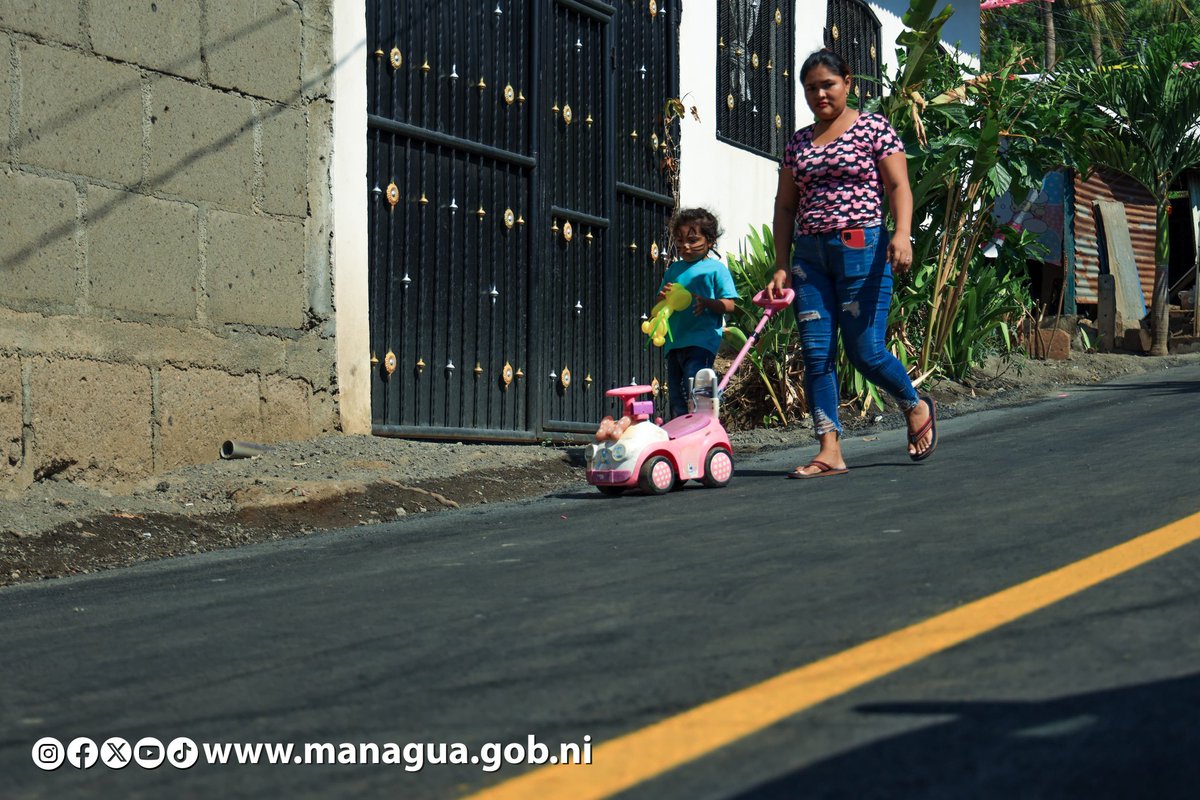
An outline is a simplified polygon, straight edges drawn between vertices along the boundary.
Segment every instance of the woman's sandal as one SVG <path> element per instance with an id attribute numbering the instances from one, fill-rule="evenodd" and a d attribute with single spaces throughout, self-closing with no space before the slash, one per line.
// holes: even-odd
<path id="1" fill-rule="evenodd" d="M 936 410 L 935 403 L 930 396 L 922 396 L 920 400 L 929 406 L 929 417 L 917 432 L 908 434 L 908 442 L 916 447 L 928 432 L 930 436 L 929 447 L 925 451 L 918 453 L 909 453 L 910 459 L 915 462 L 928 458 L 933 452 L 936 447 L 938 439 L 936 420 Z"/>
<path id="2" fill-rule="evenodd" d="M 847 474 L 849 470 L 845 467 L 841 468 L 835 468 L 824 462 L 815 459 L 803 467 L 799 467 L 788 474 L 788 478 L 797 479 L 807 479 L 830 476 Z M 818 471 L 806 474 L 800 471 L 809 467 L 816 467 Z"/>

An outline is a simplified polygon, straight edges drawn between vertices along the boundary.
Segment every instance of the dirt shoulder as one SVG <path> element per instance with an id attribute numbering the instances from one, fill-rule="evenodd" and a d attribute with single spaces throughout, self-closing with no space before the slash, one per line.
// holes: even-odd
<path id="1" fill-rule="evenodd" d="M 255 458 L 215 462 L 178 469 L 135 484 L 112 486 L 85 486 L 49 479 L 12 498 L 0 499 L 0 586 L 92 572 L 149 560 L 385 522 L 479 504 L 543 497 L 584 481 L 580 447 L 422 442 L 366 436 L 332 436 L 283 444 Z M 1200 354 L 1154 358 L 1133 355 L 1072 353 L 1072 360 L 1060 362 L 1019 360 L 987 363 L 966 385 L 943 381 L 921 388 L 936 398 L 940 414 L 946 417 L 1043 399 L 1057 391 L 1200 362 Z M 811 430 L 807 420 L 788 427 L 738 432 L 732 436 L 738 454 L 811 444 Z M 849 434 L 900 427 L 903 418 L 895 411 L 873 411 L 866 416 L 850 415 L 843 421 Z"/>

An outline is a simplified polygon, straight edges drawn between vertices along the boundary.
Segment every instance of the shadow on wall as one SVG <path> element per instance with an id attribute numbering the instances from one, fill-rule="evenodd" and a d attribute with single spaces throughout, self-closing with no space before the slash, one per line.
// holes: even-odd
<path id="1" fill-rule="evenodd" d="M 792 773 L 738 795 L 736 800 L 784 800 L 828 798 L 972 798 L 976 800 L 1009 800 L 1013 798 L 1192 798 L 1200 785 L 1200 760 L 1195 756 L 1200 739 L 1193 712 L 1200 707 L 1200 674 L 1040 702 L 927 702 L 866 705 L 855 710 L 864 715 L 952 716 L 951 720 L 868 745 Z"/>
<path id="2" fill-rule="evenodd" d="M 204 157 L 221 151 L 242 136 L 251 134 L 256 118 L 264 123 L 289 110 L 291 105 L 303 99 L 309 90 L 319 85 L 336 71 L 340 62 L 336 61 L 301 85 L 300 89 L 278 102 L 274 102 L 259 116 L 248 119 L 235 130 L 204 146 L 193 150 L 166 169 L 145 177 L 144 188 L 151 193 Z M 35 128 L 22 129 L 12 143 L 16 151 L 59 127 L 111 102 L 123 95 L 142 92 L 142 83 L 140 79 L 89 99 L 87 103 L 63 111 Z M 75 235 L 77 223 L 73 220 L 53 228 L 0 263 L 0 270 L 14 268 L 41 250 L 59 240 Z M 206 57 L 219 50 L 227 48 L 285 18 L 289 12 L 282 8 L 273 14 L 241 28 L 225 37 L 205 46 Z M 128 200 L 122 196 L 101 205 L 87 208 L 88 223 L 94 223 L 107 217 Z M 163 71 L 170 73 L 192 62 L 193 57 L 185 56 L 168 64 Z M 351 54 L 366 44 L 364 40 L 350 50 Z"/>

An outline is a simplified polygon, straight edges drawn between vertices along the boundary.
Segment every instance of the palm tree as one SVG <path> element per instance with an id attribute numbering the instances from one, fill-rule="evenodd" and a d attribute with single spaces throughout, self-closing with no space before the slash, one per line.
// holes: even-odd
<path id="1" fill-rule="evenodd" d="M 1089 35 L 1093 61 L 1097 67 L 1103 64 L 1103 44 L 1106 38 L 1115 49 L 1120 47 L 1120 36 L 1126 28 L 1125 10 L 1119 5 L 1095 0 L 1063 0 L 1062 5 L 1076 13 L 1085 24 Z M 1055 25 L 1053 0 L 1041 0 L 1040 5 L 1044 38 L 1044 71 L 1050 72 L 1058 61 L 1058 40 Z M 1182 0 L 1152 0 L 1156 3 L 1172 4 Z"/>
<path id="2" fill-rule="evenodd" d="M 1053 10 L 1053 0 L 1040 0 L 1040 4 L 1044 37 L 1044 59 L 1043 72 L 1052 72 L 1057 62 L 1057 42 Z"/>
<path id="3" fill-rule="evenodd" d="M 1193 26 L 1180 24 L 1171 26 L 1141 49 L 1134 62 L 1100 70 L 1076 71 L 1070 76 L 1071 89 L 1078 99 L 1112 120 L 1105 130 L 1083 143 L 1093 162 L 1125 173 L 1143 185 L 1155 197 L 1157 207 L 1155 260 L 1156 266 L 1151 315 L 1153 338 L 1152 355 L 1167 354 L 1169 241 L 1168 230 L 1169 186 L 1184 170 L 1200 164 L 1200 69 L 1182 66 L 1200 59 L 1200 38 L 1193 34 Z"/>

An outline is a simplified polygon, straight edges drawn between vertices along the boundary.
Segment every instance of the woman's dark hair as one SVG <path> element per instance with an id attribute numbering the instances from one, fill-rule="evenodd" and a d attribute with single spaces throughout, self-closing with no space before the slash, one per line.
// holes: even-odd
<path id="1" fill-rule="evenodd" d="M 670 230 L 673 235 L 683 225 L 696 225 L 703 236 L 711 242 L 715 244 L 721 233 L 718 221 L 714 214 L 704 208 L 688 208 L 678 210 L 672 217 L 670 221 Z"/>
<path id="2" fill-rule="evenodd" d="M 803 83 L 809 71 L 818 66 L 822 66 L 834 73 L 848 80 L 852 77 L 852 72 L 844 59 L 833 51 L 826 49 L 821 49 L 810 54 L 804 62 L 799 72 L 800 82 Z"/>

